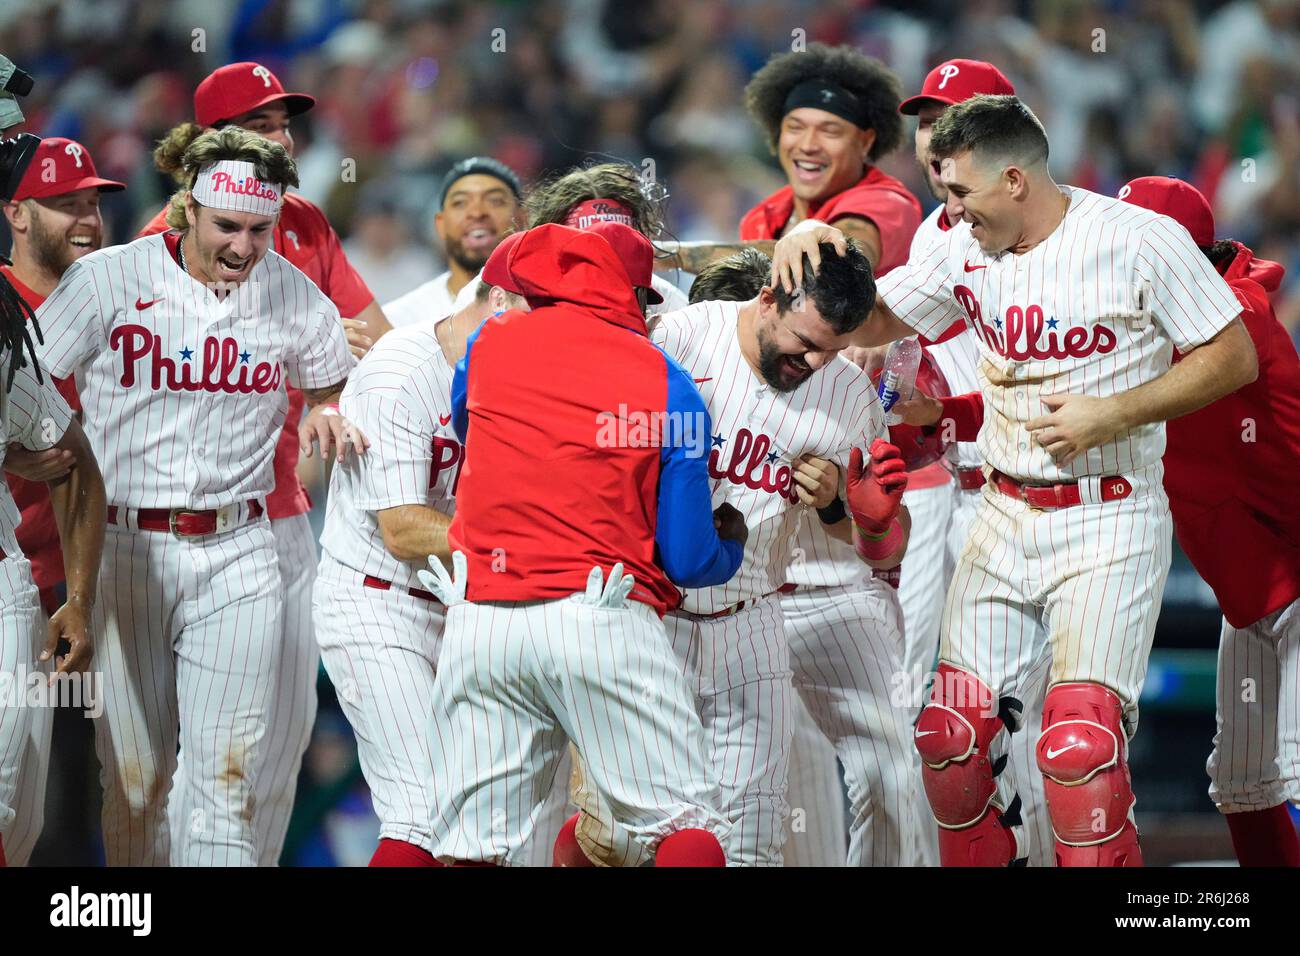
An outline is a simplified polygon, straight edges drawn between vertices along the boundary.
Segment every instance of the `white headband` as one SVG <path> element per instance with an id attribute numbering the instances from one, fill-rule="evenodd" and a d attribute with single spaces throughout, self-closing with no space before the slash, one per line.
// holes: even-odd
<path id="1" fill-rule="evenodd" d="M 191 192 L 196 201 L 207 207 L 270 216 L 276 215 L 280 209 L 283 191 L 279 185 L 262 181 L 257 178 L 253 163 L 245 161 L 221 160 L 200 171 Z"/>

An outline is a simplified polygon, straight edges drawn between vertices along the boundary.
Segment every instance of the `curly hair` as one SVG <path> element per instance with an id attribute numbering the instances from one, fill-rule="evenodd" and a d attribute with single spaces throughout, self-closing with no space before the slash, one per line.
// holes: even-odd
<path id="1" fill-rule="evenodd" d="M 169 227 L 183 229 L 187 227 L 185 212 L 186 203 L 200 170 L 216 162 L 227 160 L 251 162 L 259 179 L 280 185 L 284 188 L 299 186 L 295 163 L 283 146 L 242 128 L 230 126 L 201 134 L 189 141 L 176 161 L 176 170 L 169 170 L 180 185 L 169 201 L 166 218 Z M 160 144 L 155 153 L 155 164 L 159 154 L 181 127 L 177 127 Z"/>
<path id="2" fill-rule="evenodd" d="M 654 190 L 647 188 L 636 167 L 629 164 L 614 162 L 574 168 L 535 186 L 524 202 L 528 211 L 530 228 L 549 223 L 562 224 L 573 206 L 588 200 L 605 199 L 615 200 L 631 210 L 634 228 L 651 240 L 658 238 L 664 227 L 664 212 L 662 200 L 655 197 Z"/>
<path id="3" fill-rule="evenodd" d="M 903 126 L 898 110 L 902 95 L 901 82 L 884 64 L 850 46 L 831 47 L 820 43 L 811 43 L 806 51 L 774 55 L 751 79 L 744 92 L 745 108 L 767 136 L 772 153 L 777 151 L 786 97 L 795 86 L 808 79 L 831 80 L 857 97 L 868 119 L 867 127 L 876 131 L 876 138 L 869 153 L 872 160 L 892 152 L 901 143 Z"/>
<path id="4" fill-rule="evenodd" d="M 691 286 L 688 300 L 692 304 L 705 301 L 747 301 L 757 295 L 769 280 L 771 271 L 771 259 L 755 248 L 747 247 L 736 253 L 710 263 L 699 272 Z"/>

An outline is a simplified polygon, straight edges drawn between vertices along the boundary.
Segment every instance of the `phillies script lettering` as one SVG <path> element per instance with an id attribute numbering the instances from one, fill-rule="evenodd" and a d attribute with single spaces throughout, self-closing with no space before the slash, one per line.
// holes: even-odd
<path id="1" fill-rule="evenodd" d="M 212 174 L 210 182 L 212 187 L 215 191 L 229 194 L 250 196 L 256 198 L 274 201 L 279 200 L 279 193 L 274 187 L 264 183 L 250 176 L 240 180 L 236 180 L 224 171 L 219 171 Z"/>
<path id="2" fill-rule="evenodd" d="M 713 478 L 780 495 L 793 502 L 798 502 L 798 497 L 793 485 L 791 469 L 786 463 L 775 467 L 768 459 L 774 443 L 767 435 L 761 434 L 756 435 L 746 428 L 740 428 L 730 439 L 730 459 L 724 467 L 719 448 L 711 449 L 708 464 L 709 474 Z"/>
<path id="3" fill-rule="evenodd" d="M 137 363 L 142 359 L 149 357 L 150 386 L 155 390 L 224 392 L 228 394 L 267 393 L 277 391 L 281 383 L 281 365 L 262 362 L 252 365 L 240 361 L 241 349 L 233 337 L 207 337 L 201 348 L 201 367 L 189 361 L 178 362 L 162 353 L 161 338 L 142 325 L 126 324 L 112 328 L 109 339 L 110 348 L 121 353 L 122 359 L 121 385 L 126 388 L 134 387 L 137 379 Z"/>
<path id="4" fill-rule="evenodd" d="M 1005 357 L 1018 360 L 1032 359 L 1037 360 L 1087 357 L 1095 353 L 1106 354 L 1116 349 L 1117 335 L 1107 326 L 1096 324 L 1091 327 L 1071 326 L 1060 332 L 1051 327 L 1056 320 L 1045 321 L 1043 309 L 1037 305 L 1009 307 L 1006 312 L 1004 330 L 999 330 L 983 322 L 981 307 L 972 290 L 962 284 L 954 287 L 954 296 L 970 318 L 978 334 L 993 351 Z"/>

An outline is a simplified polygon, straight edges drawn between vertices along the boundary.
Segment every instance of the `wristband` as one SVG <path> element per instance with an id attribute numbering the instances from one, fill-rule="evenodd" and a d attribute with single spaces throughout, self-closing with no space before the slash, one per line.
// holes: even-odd
<path id="1" fill-rule="evenodd" d="M 822 508 L 817 509 L 818 516 L 822 523 L 829 525 L 837 524 L 847 516 L 847 511 L 842 499 L 837 497 L 832 503 Z"/>
<path id="2" fill-rule="evenodd" d="M 865 560 L 871 561 L 883 559 L 894 553 L 902 543 L 903 531 L 899 522 L 896 517 L 883 534 L 877 536 L 867 533 L 858 525 L 859 534 L 855 543 L 857 554 Z"/>

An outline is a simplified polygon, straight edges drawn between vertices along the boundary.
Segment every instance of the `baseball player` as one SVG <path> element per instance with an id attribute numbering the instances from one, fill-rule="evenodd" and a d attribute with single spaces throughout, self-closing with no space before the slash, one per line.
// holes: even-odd
<path id="1" fill-rule="evenodd" d="M 533 188 L 526 200 L 530 227 L 558 222 L 584 231 L 601 222 L 619 223 L 635 229 L 655 244 L 664 227 L 663 203 L 667 194 L 657 183 L 644 181 L 635 168 L 623 163 L 608 163 L 575 168 Z M 655 274 L 652 284 L 659 300 L 651 304 L 648 315 L 656 316 L 688 305 L 687 295 L 666 279 Z"/>
<path id="2" fill-rule="evenodd" d="M 94 455 L 72 411 L 47 371 L 39 367 L 26 324 L 57 275 L 82 254 L 83 243 L 99 245 L 98 192 L 122 186 L 98 177 L 81 145 L 65 139 L 42 140 L 4 211 L 14 237 L 13 264 L 0 266 L 0 344 L 5 352 L 0 393 L 0 426 L 4 426 L 0 460 L 25 455 L 27 475 L 49 474 L 48 484 L 26 481 L 9 480 L 24 498 L 27 514 L 35 516 L 31 533 L 19 536 L 16 529 L 25 518 L 10 487 L 0 487 L 0 695 L 0 867 L 26 865 L 42 828 L 54 704 L 65 696 L 60 685 L 70 675 L 86 671 L 94 651 L 89 625 L 103 543 L 104 487 Z M 51 607 L 43 607 L 33 562 L 24 552 L 25 537 L 45 559 L 41 578 L 48 582 L 56 576 L 49 553 L 62 565 L 57 572 L 58 595 L 49 583 Z M 36 526 L 42 519 L 50 523 L 52 542 Z M 32 695 L 47 685 L 47 700 Z"/>
<path id="3" fill-rule="evenodd" d="M 284 597 L 264 500 L 274 484 L 273 457 L 286 409 L 285 381 L 301 389 L 313 410 L 299 428 L 303 451 L 343 444 L 346 424 L 332 407 L 354 362 L 336 308 L 309 279 L 269 248 L 285 188 L 297 183 L 293 162 L 282 146 L 237 127 L 195 138 L 181 158 L 186 187 L 178 191 L 169 210 L 174 231 L 86 255 L 71 266 L 38 314 L 46 335 L 39 353 L 55 376 L 77 375 L 90 443 L 107 467 L 108 531 L 95 623 L 106 687 L 104 715 L 96 721 L 96 744 L 102 770 L 105 851 L 109 864 L 255 865 L 261 858 L 261 838 L 252 822 L 257 776 L 271 749 L 266 737 L 280 662 Z M 172 789 L 179 745 L 184 755 L 183 776 Z"/>
<path id="4" fill-rule="evenodd" d="M 850 244 L 842 257 L 828 264 L 829 245 L 822 250 L 822 273 L 805 288 L 801 309 L 785 291 L 765 287 L 748 302 L 705 302 L 663 316 L 651 336 L 695 377 L 714 423 L 709 461 L 715 500 L 734 502 L 747 516 L 749 535 L 745 561 L 735 579 L 722 587 L 685 590 L 681 608 L 666 615 L 667 633 L 695 694 L 710 740 L 710 753 L 723 785 L 724 813 L 733 827 L 727 860 L 736 865 L 781 865 L 786 814 L 785 785 L 791 730 L 791 655 L 778 594 L 783 588 L 803 504 L 827 509 L 838 495 L 838 474 L 846 473 L 850 511 L 867 515 L 851 523 L 847 514 L 818 513 L 831 534 L 859 545 L 859 554 L 886 567 L 898 563 L 906 533 L 895 521 L 905 481 L 896 449 L 881 441 L 883 415 L 868 378 L 838 354 L 871 304 L 873 284 L 865 255 Z M 591 859 L 621 865 L 636 862 L 605 810 L 587 794 L 576 829 L 579 844 Z M 828 677 L 821 685 L 832 708 L 837 684 Z M 871 467 L 863 471 L 862 447 L 871 448 Z M 811 653 L 801 659 L 801 668 L 819 666 Z M 843 720 L 854 701 L 835 712 Z M 864 545 L 863 534 L 884 535 Z"/>
<path id="5" fill-rule="evenodd" d="M 948 108 L 935 126 L 929 150 L 962 220 L 929 255 L 882 278 L 878 306 L 859 342 L 873 346 L 916 331 L 934 339 L 962 318 L 979 336 L 981 388 L 988 417 L 978 445 L 992 472 L 945 607 L 941 657 L 932 694 L 914 729 L 929 801 L 940 826 L 940 857 L 945 865 L 1005 865 L 1018 858 L 1013 801 L 999 790 L 1003 734 L 1022 729 L 1022 682 L 1044 658 L 1050 659 L 1050 681 L 1037 749 L 1060 865 L 1137 865 L 1141 863 L 1126 759 L 1170 553 L 1168 505 L 1162 486 L 1163 420 L 1194 410 L 1254 378 L 1257 363 L 1232 293 L 1177 224 L 1139 208 L 1052 181 L 1047 168 L 1047 140 L 1036 117 L 1013 96 L 978 96 Z M 1173 346 L 1187 356 L 1170 369 Z"/>
<path id="6" fill-rule="evenodd" d="M 309 743 L 317 706 L 316 685 L 320 657 L 312 630 L 312 584 L 317 562 L 315 536 L 307 516 L 313 504 L 297 472 L 300 423 L 305 402 L 299 390 L 290 385 L 288 409 L 274 458 L 275 484 L 265 504 L 275 542 L 284 598 L 282 655 L 267 733 L 267 762 L 259 780 L 254 816 L 261 849 L 260 866 L 277 865 L 290 820 L 302 756 Z M 193 95 L 195 122 L 182 124 L 168 133 L 154 152 L 156 168 L 175 177 L 183 173 L 181 159 L 192 141 L 204 131 L 232 126 L 254 132 L 284 147 L 292 158 L 295 144 L 290 130 L 290 119 L 312 108 L 315 98 L 302 93 L 287 93 L 277 77 L 260 63 L 244 62 L 220 67 L 201 82 Z M 368 287 L 344 255 L 339 238 L 319 208 L 296 193 L 286 193 L 271 239 L 272 249 L 311 279 L 343 315 L 353 353 L 359 356 L 390 327 Z M 142 229 L 140 236 L 161 233 L 169 229 L 166 207 Z"/>
<path id="7" fill-rule="evenodd" d="M 448 260 L 448 270 L 383 306 L 384 315 L 395 328 L 440 319 L 451 314 L 457 296 L 481 270 L 489 255 L 506 236 L 524 225 L 521 188 L 517 174 L 503 163 L 490 157 L 474 156 L 456 163 L 443 178 L 434 223 Z"/>
<path id="8" fill-rule="evenodd" d="M 898 79 L 879 62 L 851 48 L 812 44 L 807 51 L 773 57 L 746 87 L 746 107 L 767 138 L 787 178 L 787 185 L 755 206 L 743 218 L 738 231 L 742 242 L 775 239 L 806 218 L 834 222 L 841 231 L 857 240 L 878 278 L 906 259 L 908 245 L 921 219 L 921 206 L 902 183 L 873 164 L 901 143 L 902 125 L 898 113 L 901 89 Z M 893 606 L 897 596 L 888 581 L 873 579 L 850 548 L 828 538 L 820 522 L 806 521 L 798 532 L 788 583 L 799 590 L 782 597 L 798 686 L 817 723 L 842 740 L 840 755 L 853 748 L 858 767 L 845 766 L 851 799 L 849 863 L 900 863 L 912 853 L 896 815 L 909 809 L 908 800 L 891 797 L 905 782 L 912 755 L 899 746 L 889 697 L 902 639 Z M 795 865 L 841 865 L 845 857 L 843 826 L 830 841 L 797 840 L 791 862 Z M 820 787 L 838 786 L 838 773 L 825 748 L 816 748 L 796 765 L 825 780 Z M 801 773 L 788 792 L 791 807 L 808 807 L 813 797 L 800 792 Z M 850 655 L 846 666 L 831 666 L 838 644 L 871 650 Z M 834 674 L 836 702 L 825 697 L 830 689 L 813 690 Z M 924 483 L 929 471 L 908 475 L 908 488 Z"/>
<path id="9" fill-rule="evenodd" d="M 909 794 L 914 756 L 908 745 L 906 727 L 891 699 L 903 636 L 896 590 L 897 570 L 871 572 L 859 556 L 809 515 L 796 533 L 781 602 L 798 699 L 792 705 L 793 736 L 791 741 L 787 803 L 792 807 L 784 856 L 785 866 L 896 865 L 913 861 L 916 851 Z M 753 248 L 705 267 L 691 288 L 691 301 L 746 301 L 759 293 L 772 272 L 770 260 Z M 837 749 L 841 755 L 850 796 L 850 823 L 846 840 L 845 796 L 836 761 Z M 826 504 L 826 516 L 837 520 L 844 507 L 837 494 Z"/>
<path id="10" fill-rule="evenodd" d="M 973 440 L 951 442 L 947 461 L 952 472 L 928 483 L 911 474 L 905 500 L 913 521 L 913 543 L 904 559 L 899 592 L 905 623 L 906 649 L 904 655 L 910 704 L 918 713 L 925 700 L 938 655 L 940 618 L 951 581 L 978 507 L 985 477 L 977 445 Z M 908 260 L 921 261 L 960 219 L 960 213 L 950 215 L 946 208 L 947 188 L 929 162 L 928 147 L 934 125 L 946 108 L 976 95 L 1014 95 L 1013 85 L 995 65 L 982 61 L 954 58 L 938 65 L 928 74 L 919 93 L 900 104 L 899 113 L 916 116 L 915 151 L 931 194 L 941 204 L 925 219 L 913 238 Z M 1054 846 L 1034 750 L 1034 734 L 1013 736 L 1007 771 L 1021 799 L 1023 852 L 1030 865 L 1053 865 Z M 960 323 L 939 341 L 925 343 L 925 354 L 932 358 L 950 394 L 977 392 L 978 343 L 975 335 Z M 1047 670 L 1041 667 L 1035 682 L 1025 682 L 1025 725 L 1035 727 L 1041 723 L 1041 704 L 1046 688 Z M 922 830 L 927 862 L 938 862 L 937 833 L 932 825 Z M 908 403 L 902 402 L 896 410 L 906 418 Z M 952 428 L 939 421 L 940 430 L 951 437 Z M 921 778 L 915 779 L 921 801 Z M 938 477 L 933 465 L 926 473 Z"/>
<path id="11" fill-rule="evenodd" d="M 1300 491 L 1296 463 L 1300 440 L 1300 362 L 1290 335 L 1276 320 L 1267 295 L 1278 288 L 1285 271 L 1279 264 L 1256 258 L 1250 249 L 1233 240 L 1216 240 L 1211 207 L 1197 190 L 1180 180 L 1160 176 L 1136 179 L 1121 188 L 1118 198 L 1178 220 L 1234 292 L 1259 359 L 1258 379 L 1208 407 L 1169 422 L 1164 478 L 1178 540 L 1200 574 L 1213 588 L 1224 614 L 1219 652 L 1216 735 L 1209 762 L 1210 795 L 1226 819 L 1238 859 L 1243 866 L 1300 866 L 1300 844 L 1286 804 L 1300 802 L 1300 525 L 1294 505 Z"/>
<path id="12" fill-rule="evenodd" d="M 452 428 L 451 391 L 453 364 L 464 355 L 467 337 L 488 315 L 529 308 L 525 299 L 473 278 L 463 291 L 475 292 L 466 306 L 441 320 L 419 322 L 384 336 L 349 379 L 339 410 L 374 442 L 370 450 L 333 469 L 322 543 L 323 554 L 314 592 L 315 629 L 327 670 L 356 734 L 359 757 L 381 821 L 380 841 L 371 866 L 433 866 L 429 781 L 433 772 L 429 738 L 435 669 L 446 609 L 416 576 L 430 555 L 449 560 L 447 538 L 464 451 Z M 563 819 L 564 788 L 555 790 L 561 805 L 543 812 L 539 834 L 522 858 L 527 865 L 547 865 L 553 838 Z"/>
<path id="13" fill-rule="evenodd" d="M 741 563 L 745 538 L 743 517 L 728 507 L 715 512 L 723 538 L 712 530 L 703 442 L 710 419 L 686 373 L 643 337 L 653 254 L 649 242 L 629 227 L 608 223 L 597 235 L 547 223 L 498 248 L 485 267 L 484 280 L 525 296 L 536 309 L 493 317 L 472 336 L 453 382 L 453 422 L 465 449 L 458 507 L 449 531 L 456 576 L 420 574 L 449 608 L 434 693 L 434 857 L 443 862 L 515 863 L 529 838 L 568 738 L 584 758 L 586 777 L 661 865 L 721 865 L 728 825 L 718 812 L 719 788 L 706 756 L 704 732 L 677 663 L 664 640 L 660 615 L 680 599 L 674 584 L 708 586 L 730 579 Z M 533 448 L 543 464 L 521 483 L 517 460 Z"/>

